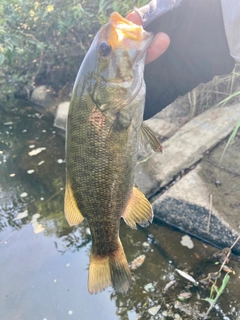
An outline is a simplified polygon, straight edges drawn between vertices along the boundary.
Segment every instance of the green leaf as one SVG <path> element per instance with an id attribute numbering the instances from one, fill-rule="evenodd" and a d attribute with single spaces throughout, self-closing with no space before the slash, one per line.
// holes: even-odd
<path id="1" fill-rule="evenodd" d="M 215 302 L 216 301 L 210 298 L 205 298 L 203 299 L 202 300 L 209 302 L 212 306 Z"/>
<path id="2" fill-rule="evenodd" d="M 6 30 L 2 27 L 0 27 L 0 34 L 6 34 Z"/>
<path id="3" fill-rule="evenodd" d="M 218 294 L 221 295 L 226 287 L 230 279 L 230 277 L 228 273 L 224 276 L 221 287 L 219 289 Z"/>

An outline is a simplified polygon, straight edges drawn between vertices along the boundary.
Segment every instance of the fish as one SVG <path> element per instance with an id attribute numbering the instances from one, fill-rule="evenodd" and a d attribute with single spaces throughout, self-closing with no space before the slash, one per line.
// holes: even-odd
<path id="1" fill-rule="evenodd" d="M 140 26 L 136 25 L 114 12 L 107 23 L 97 33 L 80 67 L 74 86 L 67 120 L 66 141 L 66 183 L 64 203 L 64 210 L 66 219 L 71 226 L 77 226 L 86 218 L 90 229 L 92 240 L 88 278 L 88 289 L 91 294 L 101 292 L 111 285 L 116 292 L 125 293 L 130 289 L 132 277 L 125 253 L 119 237 L 120 222 L 121 218 L 132 228 L 136 228 L 137 224 L 141 226 L 147 226 L 153 220 L 153 211 L 151 205 L 144 195 L 134 184 L 135 169 L 140 138 L 149 143 L 155 151 L 161 151 L 161 145 L 156 135 L 143 121 L 143 116 L 145 97 L 145 85 L 143 75 L 146 53 L 153 37 L 152 33 L 147 32 Z"/>

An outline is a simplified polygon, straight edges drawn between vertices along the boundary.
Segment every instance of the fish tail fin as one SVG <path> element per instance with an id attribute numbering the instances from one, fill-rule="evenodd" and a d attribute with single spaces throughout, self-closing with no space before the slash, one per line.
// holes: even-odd
<path id="1" fill-rule="evenodd" d="M 123 293 L 127 292 L 131 284 L 131 272 L 120 240 L 119 238 L 118 247 L 114 252 L 113 251 L 110 255 L 104 256 L 97 255 L 91 252 L 90 259 L 89 273 L 88 282 L 88 289 L 91 294 L 103 291 L 110 285 L 118 292 Z"/>

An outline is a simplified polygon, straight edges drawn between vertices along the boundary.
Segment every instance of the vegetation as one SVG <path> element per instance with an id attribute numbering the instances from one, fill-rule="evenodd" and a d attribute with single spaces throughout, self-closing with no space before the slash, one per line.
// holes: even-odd
<path id="1" fill-rule="evenodd" d="M 239 102 L 240 96 L 239 84 L 240 82 L 240 64 L 236 64 L 236 65 L 232 73 L 227 75 L 217 76 L 211 81 L 205 84 L 201 84 L 186 95 L 185 99 L 187 99 L 191 107 L 192 117 L 200 113 L 205 109 L 217 104 L 221 105 L 225 105 L 226 103 L 231 104 Z"/>
<path id="2" fill-rule="evenodd" d="M 213 307 L 215 306 L 219 298 L 224 291 L 230 279 L 230 277 L 227 272 L 224 277 L 221 285 L 219 289 L 214 283 L 211 288 L 210 297 L 208 298 L 202 299 L 204 300 L 208 302 L 209 302 L 210 306 L 205 315 L 204 314 L 204 319 L 208 319 L 208 316 Z"/>
<path id="3" fill-rule="evenodd" d="M 24 0 L 1 0 L 0 7 L 0 83 L 1 89 L 0 100 L 15 94 L 19 97 L 29 95 L 34 86 L 49 84 L 57 91 L 69 83 L 73 83 L 82 60 L 94 36 L 102 24 L 107 21 L 111 12 L 116 11 L 125 16 L 135 6 L 140 7 L 149 2 L 148 0 L 66 0 L 42 0 L 36 1 Z M 240 73 L 239 64 L 231 75 L 214 77 L 213 81 L 206 84 L 202 84 L 187 95 L 192 111 L 193 116 L 204 109 L 217 103 L 225 104 L 239 101 L 240 93 L 239 89 Z M 239 121 L 236 126 L 235 135 L 239 128 Z"/>
<path id="4" fill-rule="evenodd" d="M 2 0 L 0 5 L 0 84 L 2 89 L 0 99 L 22 89 L 26 92 L 30 91 L 33 86 L 41 84 L 51 84 L 57 89 L 65 84 L 74 80 L 80 64 L 90 44 L 93 37 L 101 25 L 107 21 L 110 13 L 115 10 L 124 15 L 135 6 L 141 6 L 148 1 L 144 0 L 93 0 L 89 1 L 85 0 L 52 0 L 48 1 L 44 0 L 35 1 L 27 0 Z"/>

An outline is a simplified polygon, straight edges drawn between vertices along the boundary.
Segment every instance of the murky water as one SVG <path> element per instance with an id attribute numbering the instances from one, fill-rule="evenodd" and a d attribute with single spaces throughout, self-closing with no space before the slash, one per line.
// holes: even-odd
<path id="1" fill-rule="evenodd" d="M 95 295 L 89 295 L 87 288 L 88 266 L 91 238 L 86 221 L 78 228 L 70 228 L 65 221 L 63 213 L 63 201 L 65 174 L 64 151 L 64 140 L 53 126 L 53 121 L 42 116 L 30 107 L 22 107 L 9 114 L 1 112 L 0 117 L 0 261 L 0 320 L 62 320 L 71 319 L 75 320 L 154 319 L 177 319 L 177 313 L 184 319 L 199 319 L 199 314 L 206 312 L 210 304 L 200 299 L 209 297 L 209 290 L 202 284 L 196 287 L 176 273 L 176 268 L 189 272 L 198 280 L 207 276 L 209 272 L 216 272 L 219 267 L 214 264 L 212 260 L 206 259 L 214 253 L 216 249 L 192 237 L 194 247 L 190 249 L 180 243 L 184 234 L 161 224 L 153 223 L 150 227 L 132 230 L 123 223 L 121 225 L 121 237 L 129 263 L 141 255 L 147 256 L 139 268 L 132 270 L 133 278 L 133 286 L 128 294 L 124 296 L 116 293 L 109 287 L 105 292 Z M 239 285 L 240 281 L 240 263 L 232 259 L 229 265 L 235 270 L 226 289 L 211 314 L 211 319 L 240 319 Z M 189 291 L 192 295 L 190 300 L 179 302 L 176 297 L 182 291 Z M 163 289 L 169 284 L 173 285 L 168 289 Z"/>

